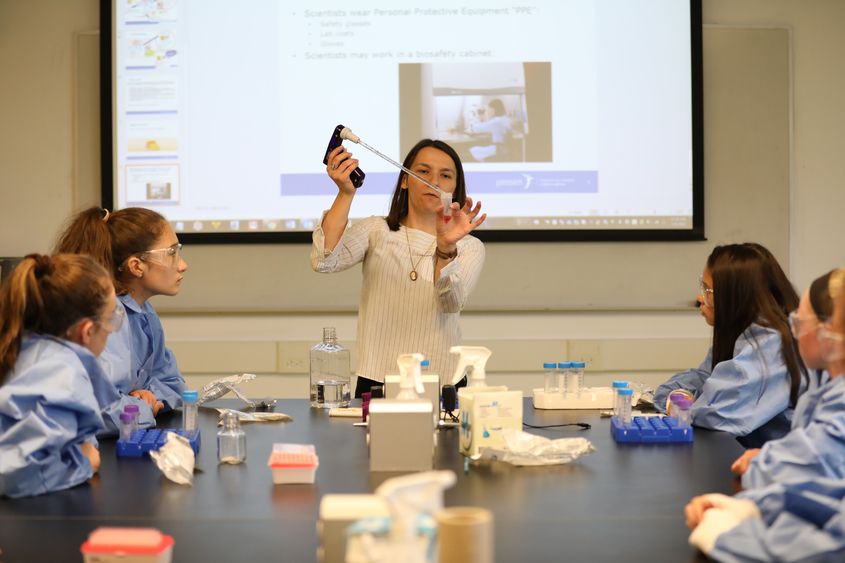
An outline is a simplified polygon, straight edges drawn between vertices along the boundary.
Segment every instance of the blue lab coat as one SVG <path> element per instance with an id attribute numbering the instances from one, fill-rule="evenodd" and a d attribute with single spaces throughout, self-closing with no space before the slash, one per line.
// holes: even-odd
<path id="1" fill-rule="evenodd" d="M 845 481 L 840 480 L 820 479 L 787 485 L 777 484 L 761 489 L 740 493 L 736 498 L 748 498 L 756 503 L 763 518 L 749 518 L 718 537 L 709 557 L 718 561 L 729 562 L 763 561 L 840 562 L 845 560 Z"/>
<path id="2" fill-rule="evenodd" d="M 95 395 L 91 376 L 103 380 L 96 359 L 87 349 L 62 339 L 30 333 L 25 335 L 15 367 L 7 376 L 6 382 L 0 389 L 0 494 L 12 497 L 31 496 L 72 487 L 88 480 L 93 473 L 90 463 L 81 450 L 82 442 L 96 443 L 95 435 L 103 426 L 99 404 Z"/>
<path id="3" fill-rule="evenodd" d="M 136 404 L 139 408 L 138 426 L 142 428 L 152 427 L 156 425 L 153 411 L 146 402 L 128 394 L 132 391 L 145 388 L 145 382 L 138 377 L 132 354 L 132 324 L 126 320 L 118 331 L 109 336 L 106 347 L 100 356 L 99 361 L 110 385 L 111 390 L 98 396 L 98 400 L 107 395 L 111 395 L 111 400 L 100 400 L 105 427 L 99 436 L 115 436 L 119 434 L 120 424 L 119 416 L 123 412 L 126 405 Z M 119 298 L 116 306 L 126 308 Z"/>
<path id="4" fill-rule="evenodd" d="M 166 411 L 175 408 L 181 404 L 181 394 L 186 388 L 184 379 L 178 369 L 175 357 L 165 345 L 164 334 L 160 319 L 150 303 L 146 301 L 142 307 L 128 294 L 117 297 L 125 307 L 127 315 L 127 323 L 130 327 L 129 336 L 131 351 L 131 375 L 134 379 L 128 382 L 124 382 L 120 388 L 139 389 L 146 389 L 154 393 L 158 400 L 164 403 Z"/>
<path id="5" fill-rule="evenodd" d="M 695 398 L 691 411 L 692 423 L 697 426 L 727 432 L 735 436 L 745 436 L 768 422 L 781 413 L 788 413 L 790 396 L 790 378 L 781 353 L 781 337 L 776 330 L 753 324 L 736 340 L 733 358 L 719 363 L 710 371 L 712 349 L 699 367 L 677 374 L 658 387 L 654 393 L 654 407 L 664 413 L 667 398 L 672 391 L 682 389 L 689 391 Z"/>
<path id="6" fill-rule="evenodd" d="M 746 472 L 742 477 L 743 488 L 748 489 L 764 487 L 773 483 L 790 483 L 825 477 L 845 479 L 845 376 L 829 378 L 826 373 L 820 374 L 812 373 L 811 386 L 799 399 L 793 415 L 791 432 L 779 439 L 767 442 L 756 457 L 750 463 Z"/>

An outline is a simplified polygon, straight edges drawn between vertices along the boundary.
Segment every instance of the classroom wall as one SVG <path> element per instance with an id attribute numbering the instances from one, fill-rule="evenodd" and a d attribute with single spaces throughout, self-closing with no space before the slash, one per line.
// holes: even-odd
<path id="1" fill-rule="evenodd" d="M 603 380 L 627 371 L 640 379 L 657 381 L 703 354 L 708 332 L 686 299 L 692 300 L 699 268 L 713 244 L 753 238 L 773 248 L 799 288 L 825 270 L 845 262 L 841 248 L 845 161 L 841 157 L 845 119 L 840 100 L 845 82 L 840 60 L 845 44 L 839 25 L 845 20 L 845 3 L 838 0 L 704 0 L 704 18 L 714 51 L 705 58 L 705 89 L 706 243 L 673 243 L 687 250 L 681 262 L 661 260 L 665 247 L 655 243 L 578 245 L 567 243 L 489 245 L 486 275 L 462 323 L 467 340 L 488 343 L 494 350 L 491 373 L 524 390 L 540 383 L 539 364 L 549 356 L 566 356 L 572 351 L 594 358 L 593 377 Z M 73 210 L 98 201 L 95 83 L 95 68 L 98 0 L 0 0 L 0 175 L 0 256 L 48 250 L 62 222 Z M 195 247 L 189 253 L 192 266 L 182 296 L 174 300 L 157 300 L 170 339 L 184 369 L 199 381 L 218 372 L 254 370 L 268 375 L 255 394 L 303 394 L 305 366 L 301 360 L 304 347 L 318 337 L 321 325 L 336 324 L 341 338 L 350 344 L 355 334 L 354 302 L 358 282 L 356 272 L 315 282 L 320 295 L 333 295 L 322 309 L 296 310 L 276 291 L 293 269 L 307 269 L 306 246 Z M 503 307 L 495 297 L 515 284 L 507 273 L 546 263 L 550 256 L 594 259 L 600 268 L 614 262 L 619 268 L 602 270 L 601 279 L 588 268 L 579 280 L 559 275 L 536 284 L 525 282 Z M 783 73 L 777 57 L 786 57 L 786 91 L 761 91 L 754 70 L 772 79 Z M 720 87 L 742 82 L 747 112 L 727 116 L 724 106 L 737 98 Z M 753 112 L 765 105 L 782 107 L 782 114 L 765 121 Z M 205 362 L 212 350 L 230 350 L 235 362 Z M 249 299 L 230 291 L 232 277 L 245 280 Z M 246 272 L 219 267 L 236 254 Z M 754 69 L 754 49 L 775 65 Z M 750 56 L 746 73 L 731 64 L 741 53 Z M 761 33 L 731 33 L 736 28 L 761 28 Z M 663 289 L 667 299 L 654 301 L 655 287 Z M 268 268 L 265 256 L 279 256 Z M 257 312 L 254 303 L 270 304 Z M 666 351 L 682 349 L 681 357 Z"/>

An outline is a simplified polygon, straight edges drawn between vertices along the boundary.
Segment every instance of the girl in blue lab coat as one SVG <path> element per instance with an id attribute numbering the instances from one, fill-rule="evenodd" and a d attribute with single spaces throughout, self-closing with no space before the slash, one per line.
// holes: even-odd
<path id="1" fill-rule="evenodd" d="M 690 544 L 698 548 L 714 560 L 724 562 L 767 562 L 771 561 L 838 562 L 845 560 L 845 481 L 829 479 L 811 479 L 790 484 L 776 483 L 765 488 L 741 493 L 733 498 L 718 494 L 703 495 L 692 500 L 685 509 L 687 524 L 693 531 L 689 538 Z"/>
<path id="2" fill-rule="evenodd" d="M 798 302 L 788 282 L 775 284 L 771 278 L 774 270 L 771 254 L 755 244 L 734 244 L 716 247 L 708 259 L 701 278 L 699 308 L 707 323 L 713 327 L 712 347 L 700 367 L 677 374 L 656 389 L 654 396 L 655 409 L 666 411 L 669 394 L 680 389 L 694 399 L 691 411 L 693 423 L 698 426 L 727 432 L 735 436 L 762 440 L 757 430 L 768 426 L 773 429 L 765 438 L 779 437 L 788 431 L 787 416 L 803 386 L 805 373 L 789 329 L 786 313 L 790 302 Z M 785 423 L 775 425 L 781 418 Z"/>
<path id="3" fill-rule="evenodd" d="M 161 322 L 149 299 L 158 295 L 178 295 L 187 265 L 181 256 L 181 246 L 176 235 L 164 217 L 153 211 L 141 208 L 127 208 L 111 213 L 95 206 L 77 214 L 60 238 L 57 247 L 57 252 L 70 252 L 90 255 L 111 273 L 121 307 L 125 310 L 127 321 L 125 328 L 111 337 L 100 360 L 119 397 L 116 401 L 102 405 L 107 434 L 118 434 L 119 416 L 126 404 L 135 403 L 140 408 L 139 427 L 155 426 L 154 416 L 179 406 L 185 383 L 173 354 L 166 346 Z"/>
<path id="4" fill-rule="evenodd" d="M 100 386 L 105 377 L 95 357 L 104 349 L 110 331 L 118 329 L 122 319 L 110 278 L 105 270 L 88 257 L 75 255 L 60 255 L 53 257 L 30 255 L 19 264 L 0 290 L 0 495 L 19 497 L 42 494 L 75 486 L 89 479 L 99 468 L 100 459 L 94 436 L 103 426 L 95 386 Z"/>
<path id="5" fill-rule="evenodd" d="M 802 296 L 799 307 L 790 317 L 791 328 L 806 366 L 812 370 L 809 389 L 799 399 L 792 420 L 792 430 L 783 438 L 768 442 L 760 449 L 747 450 L 732 466 L 734 473 L 741 475 L 743 488 L 747 489 L 764 487 L 774 482 L 787 483 L 822 477 L 845 478 L 845 367 L 842 358 L 834 352 L 834 343 L 830 337 L 832 333 L 833 299 L 843 285 L 845 270 L 835 270 L 816 279 Z"/>

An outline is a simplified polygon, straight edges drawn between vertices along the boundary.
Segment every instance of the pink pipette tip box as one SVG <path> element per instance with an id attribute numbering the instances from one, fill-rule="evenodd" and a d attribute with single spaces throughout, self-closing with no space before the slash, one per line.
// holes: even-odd
<path id="1" fill-rule="evenodd" d="M 268 465 L 272 471 L 274 484 L 314 484 L 316 469 L 320 465 L 313 445 L 297 444 L 284 444 L 278 443 L 273 445 L 273 450 L 268 460 Z"/>
<path id="2" fill-rule="evenodd" d="M 101 527 L 90 533 L 88 539 L 80 548 L 86 563 L 170 563 L 172 559 L 172 549 L 175 542 L 172 536 L 163 534 L 158 530 L 151 528 L 123 528 Z"/>

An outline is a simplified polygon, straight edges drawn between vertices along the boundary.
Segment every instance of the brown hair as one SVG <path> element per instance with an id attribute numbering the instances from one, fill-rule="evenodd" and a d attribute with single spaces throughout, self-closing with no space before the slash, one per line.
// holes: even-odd
<path id="1" fill-rule="evenodd" d="M 773 266 L 759 249 L 747 244 L 733 244 L 715 247 L 706 262 L 713 279 L 714 299 L 714 325 L 711 370 L 719 363 L 733 358 L 736 341 L 753 322 L 777 330 L 781 339 L 781 353 L 790 378 L 790 403 L 795 405 L 806 371 L 789 328 L 786 312 L 782 303 L 783 294 L 779 297 L 774 294 L 769 276 Z"/>
<path id="2" fill-rule="evenodd" d="M 62 254 L 51 257 L 35 254 L 31 254 L 24 258 L 0 289 L 0 386 L 15 365 L 20 349 L 23 332 L 29 331 L 61 337 L 80 319 L 100 317 L 112 289 L 108 273 L 89 256 Z"/>
<path id="3" fill-rule="evenodd" d="M 92 207 L 81 212 L 74 217 L 59 238 L 55 248 L 56 253 L 74 253 L 90 255 L 111 274 L 117 293 L 127 293 L 123 268 L 125 261 L 132 256 L 150 250 L 163 233 L 166 220 L 160 213 L 143 208 L 135 207 L 125 208 L 112 213 L 97 207 Z"/>

